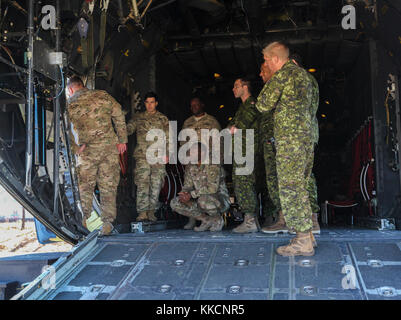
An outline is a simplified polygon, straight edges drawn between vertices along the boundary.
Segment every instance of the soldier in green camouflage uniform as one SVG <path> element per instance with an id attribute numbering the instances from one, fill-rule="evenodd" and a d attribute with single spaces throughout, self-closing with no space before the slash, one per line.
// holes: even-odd
<path id="1" fill-rule="evenodd" d="M 78 154 L 77 168 L 80 194 L 84 216 L 83 223 L 86 227 L 86 221 L 91 215 L 94 189 L 97 183 L 99 189 L 102 212 L 101 217 L 103 224 L 101 234 L 106 235 L 112 231 L 112 224 L 116 217 L 116 199 L 117 189 L 120 178 L 120 171 L 118 153 L 123 153 L 126 149 L 127 137 L 125 119 L 120 104 L 104 90 L 90 90 L 84 87 L 80 78 L 72 77 L 67 85 L 70 96 L 68 103 L 68 111 L 70 119 L 77 134 L 79 147 L 74 146 L 74 152 Z M 112 123 L 114 123 L 115 133 Z"/>
<path id="2" fill-rule="evenodd" d="M 311 74 L 307 73 L 309 78 L 313 85 L 312 90 L 312 103 L 310 108 L 310 112 L 312 120 L 312 141 L 315 149 L 318 143 L 319 139 L 319 128 L 318 124 L 317 113 L 319 105 L 319 86 L 317 81 L 315 77 Z M 318 202 L 318 197 L 316 181 L 313 171 L 307 181 L 307 189 L 313 215 L 312 216 L 313 226 L 312 233 L 316 234 L 320 234 L 320 226 L 319 226 L 317 214 L 320 210 Z M 300 67 L 303 68 L 302 64 L 301 57 L 295 53 L 291 55 L 290 59 Z"/>
<path id="3" fill-rule="evenodd" d="M 274 214 L 278 214 L 282 216 L 278 186 L 274 145 L 270 139 L 275 137 L 273 131 L 274 121 L 273 116 L 274 110 L 262 113 L 260 128 L 262 137 L 261 142 L 263 146 L 263 152 L 265 161 L 266 181 L 268 188 L 269 195 L 274 207 Z M 319 88 L 316 80 L 312 75 L 308 73 L 309 77 L 313 83 L 313 102 L 311 107 L 312 127 L 312 140 L 315 145 L 317 144 L 319 134 L 318 123 L 316 115 L 319 103 Z M 307 181 L 307 189 L 312 210 L 312 212 L 318 212 L 320 209 L 318 204 L 316 182 L 312 172 Z M 262 64 L 260 75 L 265 83 L 270 80 L 272 74 L 266 66 Z M 313 233 L 320 233 L 320 228 L 317 219 L 317 214 L 313 213 Z M 266 228 L 262 228 L 262 232 L 269 233 L 285 232 L 287 228 L 272 229 L 266 226 Z M 292 60 L 297 59 L 298 64 L 300 59 L 298 55 L 290 55 Z"/>
<path id="4" fill-rule="evenodd" d="M 202 157 L 206 151 L 205 145 L 197 143 L 190 148 L 197 148 L 196 157 L 199 155 L 198 164 L 188 164 L 185 171 L 184 181 L 184 185 L 178 197 L 175 197 L 170 203 L 172 210 L 180 214 L 188 217 L 192 217 L 202 222 L 201 226 L 193 228 L 196 231 L 219 231 L 223 228 L 224 222 L 221 214 L 228 210 L 230 204 L 228 191 L 224 179 L 224 170 L 221 165 L 215 164 L 210 164 L 206 165 L 201 163 Z"/>
<path id="5" fill-rule="evenodd" d="M 245 79 L 240 78 L 234 82 L 233 91 L 235 97 L 240 98 L 242 102 L 233 118 L 229 123 L 227 127 L 233 135 L 237 129 L 242 129 L 242 156 L 246 155 L 246 146 L 253 145 L 254 149 L 253 159 L 255 165 L 255 153 L 258 147 L 258 117 L 261 115 L 255 106 L 255 99 L 251 96 L 250 89 L 250 82 Z M 255 167 L 249 175 L 240 175 L 235 173 L 238 168 L 245 167 L 246 163 L 242 164 L 237 164 L 234 158 L 233 165 L 232 180 L 234 185 L 234 189 L 237 201 L 240 209 L 244 214 L 244 222 L 232 231 L 236 233 L 258 232 L 258 224 L 256 215 L 258 204 L 255 186 Z M 246 129 L 253 130 L 254 134 L 253 142 L 246 137 Z"/>
<path id="6" fill-rule="evenodd" d="M 168 161 L 169 122 L 166 116 L 156 110 L 158 103 L 158 99 L 156 93 L 149 93 L 145 96 L 145 100 L 146 111 L 142 112 L 136 113 L 128 123 L 127 128 L 128 136 L 136 132 L 137 142 L 133 155 L 135 160 L 134 181 L 137 187 L 136 204 L 138 214 L 137 221 L 145 221 L 143 220 L 157 221 L 155 214 L 158 204 L 159 195 L 166 175 L 165 165 Z M 158 163 L 154 164 L 149 164 L 146 154 L 149 153 L 156 154 L 156 149 L 151 151 L 154 141 L 146 141 L 146 136 L 151 129 L 158 129 L 164 132 L 165 136 L 162 142 L 166 147 L 166 155 L 158 154 Z"/>
<path id="7" fill-rule="evenodd" d="M 201 141 L 201 130 L 204 129 L 212 130 L 213 129 L 217 129 L 220 133 L 221 127 L 219 123 L 216 118 L 210 115 L 204 111 L 204 104 L 200 97 L 192 97 L 190 104 L 191 108 L 192 116 L 185 120 L 183 125 L 182 130 L 187 129 L 192 129 L 196 131 L 198 137 L 198 141 Z M 184 229 L 192 229 L 195 227 L 196 221 L 194 218 L 190 217 L 188 223 L 184 227 Z M 182 140 L 181 145 L 182 145 L 186 142 Z"/>
<path id="8" fill-rule="evenodd" d="M 285 45 L 276 42 L 271 44 L 264 49 L 265 65 L 275 73 L 259 95 L 256 106 L 260 112 L 266 112 L 274 110 L 274 134 L 276 150 L 276 165 L 279 189 L 280 201 L 286 225 L 296 231 L 297 235 L 289 245 L 277 248 L 277 253 L 287 256 L 302 255 L 314 255 L 312 236 L 312 212 L 306 188 L 307 180 L 311 174 L 313 163 L 312 120 L 310 110 L 312 103 L 312 83 L 306 71 L 289 60 L 289 50 Z"/>
<path id="9" fill-rule="evenodd" d="M 276 163 L 274 145 L 274 117 L 273 119 L 274 110 L 270 110 L 270 111 L 262 113 L 260 119 L 260 142 L 262 146 L 262 149 L 264 161 L 266 178 L 266 184 L 271 202 L 272 206 L 272 214 L 276 217 L 281 210 L 280 199 L 278 189 L 278 183 L 276 169 Z M 270 80 L 273 74 L 266 66 L 262 64 L 261 69 L 260 75 L 265 85 Z"/>
<path id="10" fill-rule="evenodd" d="M 319 138 L 319 130 L 317 116 L 316 116 L 319 105 L 319 87 L 317 82 L 314 76 L 309 73 L 307 73 L 313 85 L 313 96 L 311 108 L 312 124 L 312 141 L 315 147 L 317 146 Z M 313 213 L 317 213 L 320 209 L 318 203 L 318 199 L 316 181 L 314 176 L 312 172 L 307 185 L 308 192 L 310 196 L 310 200 Z"/>

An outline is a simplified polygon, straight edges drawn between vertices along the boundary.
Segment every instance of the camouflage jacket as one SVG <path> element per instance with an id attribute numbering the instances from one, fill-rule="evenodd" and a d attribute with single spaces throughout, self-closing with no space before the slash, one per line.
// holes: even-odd
<path id="1" fill-rule="evenodd" d="M 289 60 L 280 70 L 278 70 L 266 84 L 259 95 L 257 100 L 256 107 L 260 112 L 268 112 L 274 110 L 274 138 L 277 140 L 288 139 L 301 139 L 308 142 L 312 142 L 312 119 L 311 115 L 312 95 L 312 82 L 308 75 L 307 71 L 297 66 Z"/>
<path id="2" fill-rule="evenodd" d="M 205 112 L 205 115 L 200 118 L 200 119 L 194 116 L 192 116 L 185 120 L 182 129 L 194 129 L 197 133 L 199 143 L 202 141 L 201 132 L 202 129 L 209 129 L 207 130 L 217 129 L 219 134 L 221 130 L 221 127 L 219 123 L 216 118 L 210 115 Z M 216 132 L 209 139 L 209 147 L 212 152 L 213 145 L 213 136 L 216 139 L 220 139 Z M 223 155 L 223 146 L 221 141 L 220 146 L 220 157 L 224 156 Z M 187 141 L 190 141 L 188 136 L 186 141 L 179 141 L 181 146 Z"/>
<path id="3" fill-rule="evenodd" d="M 265 143 L 265 142 L 273 137 L 274 137 L 274 110 L 270 110 L 272 111 L 262 113 L 260 118 L 259 125 L 259 138 L 261 143 Z"/>
<path id="4" fill-rule="evenodd" d="M 191 164 L 186 166 L 185 170 L 184 183 L 182 191 L 189 192 L 193 198 L 197 198 L 202 195 L 219 194 L 224 196 L 229 197 L 227 188 L 224 179 L 225 175 L 224 170 L 220 165 L 216 165 L 212 164 L 208 165 L 202 164 L 199 166 L 196 164 Z"/>
<path id="5" fill-rule="evenodd" d="M 93 145 L 101 146 L 122 143 L 127 143 L 127 133 L 126 129 L 125 118 L 120 105 L 114 98 L 105 91 L 101 90 L 91 90 L 84 88 L 75 93 L 68 101 L 68 113 L 71 121 L 78 136 L 78 142 L 80 145 L 85 144 L 88 146 Z M 76 152 L 76 145 L 72 144 Z M 112 121 L 114 123 L 115 131 L 113 127 Z"/>
<path id="6" fill-rule="evenodd" d="M 201 137 L 201 129 L 208 129 L 210 130 L 215 128 L 216 129 L 221 130 L 221 127 L 219 123 L 216 118 L 206 113 L 204 113 L 206 114 L 199 119 L 197 119 L 194 115 L 185 120 L 182 129 L 193 129 L 197 132 L 199 141 L 200 141 Z M 180 143 L 181 145 L 185 143 L 185 141 L 181 141 Z"/>
<path id="7" fill-rule="evenodd" d="M 312 97 L 313 95 L 311 108 L 312 126 L 312 140 L 314 144 L 317 144 L 319 139 L 319 131 L 318 120 L 316 115 L 318 110 L 319 104 L 319 86 L 317 81 L 313 75 L 309 73 L 308 74 L 308 75 L 312 82 L 313 88 Z"/>
<path id="8" fill-rule="evenodd" d="M 243 147 L 246 140 L 246 136 L 245 129 L 254 129 L 254 144 L 257 144 L 258 138 L 259 125 L 260 113 L 256 108 L 255 103 L 256 102 L 255 98 L 251 96 L 244 102 L 240 105 L 232 120 L 229 123 L 227 127 L 229 128 L 233 126 L 239 129 L 243 129 L 242 135 Z M 244 152 L 244 146 L 243 149 Z"/>
<path id="9" fill-rule="evenodd" d="M 165 133 L 165 137 L 164 142 L 166 146 L 166 155 L 168 155 L 169 147 L 168 143 L 169 141 L 169 120 L 165 115 L 158 111 L 153 114 L 148 113 L 147 111 L 143 111 L 135 114 L 129 121 L 127 125 L 127 130 L 128 136 L 136 132 L 137 139 L 137 143 L 134 152 L 134 158 L 141 158 L 146 159 L 146 153 L 148 149 L 153 154 L 153 151 L 149 149 L 155 144 L 156 140 L 152 141 L 147 141 L 146 138 L 148 132 L 152 129 L 157 129 L 161 130 Z"/>

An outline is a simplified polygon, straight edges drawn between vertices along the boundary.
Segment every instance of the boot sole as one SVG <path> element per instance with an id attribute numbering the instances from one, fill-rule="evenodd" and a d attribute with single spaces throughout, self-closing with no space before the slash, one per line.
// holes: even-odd
<path id="1" fill-rule="evenodd" d="M 257 233 L 258 231 L 259 230 L 245 231 L 236 231 L 232 230 L 233 233 L 241 234 L 248 233 Z"/>
<path id="2" fill-rule="evenodd" d="M 293 254 L 289 254 L 281 253 L 277 252 L 277 249 L 276 252 L 276 253 L 281 256 L 289 257 L 298 256 L 313 256 L 315 255 L 315 251 L 314 250 L 311 252 L 297 253 Z"/>
<path id="3" fill-rule="evenodd" d="M 270 231 L 266 231 L 262 229 L 261 232 L 267 234 L 272 234 L 283 233 L 287 233 L 290 231 L 286 230 L 282 230 Z"/>

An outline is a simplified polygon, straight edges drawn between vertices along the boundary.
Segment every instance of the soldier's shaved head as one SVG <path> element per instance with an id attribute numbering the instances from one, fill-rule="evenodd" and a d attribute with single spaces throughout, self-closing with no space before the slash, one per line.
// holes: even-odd
<path id="1" fill-rule="evenodd" d="M 270 80 L 273 74 L 271 70 L 264 64 L 261 64 L 260 69 L 260 73 L 259 75 L 262 79 L 264 83 L 265 83 Z"/>
<path id="2" fill-rule="evenodd" d="M 284 61 L 288 60 L 289 56 L 289 48 L 284 43 L 280 42 L 272 42 L 263 49 L 262 54 L 268 56 L 268 57 L 272 57 L 277 56 L 280 60 Z"/>
<path id="3" fill-rule="evenodd" d="M 84 89 L 84 84 L 81 78 L 77 76 L 74 76 L 70 78 L 67 83 L 67 87 L 69 95 L 70 96 L 74 95 L 75 92 L 81 90 L 83 87 Z"/>
<path id="4" fill-rule="evenodd" d="M 272 43 L 265 47 L 262 52 L 263 52 L 265 62 L 264 63 L 272 72 L 273 74 L 279 70 L 283 67 L 283 65 L 287 63 L 289 59 L 289 50 L 288 46 L 281 42 L 272 42 Z"/>

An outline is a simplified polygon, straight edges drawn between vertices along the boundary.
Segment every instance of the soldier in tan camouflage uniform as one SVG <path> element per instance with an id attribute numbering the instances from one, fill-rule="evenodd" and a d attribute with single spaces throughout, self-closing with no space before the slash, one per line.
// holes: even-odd
<path id="1" fill-rule="evenodd" d="M 127 125 L 127 133 L 130 135 L 136 132 L 137 140 L 137 144 L 133 155 L 135 160 L 134 179 L 137 189 L 136 201 L 138 214 L 137 221 L 145 221 L 143 220 L 157 221 L 155 214 L 158 204 L 159 195 L 166 175 L 165 165 L 168 161 L 169 122 L 168 118 L 163 114 L 156 110 L 158 103 L 158 98 L 155 93 L 151 92 L 146 94 L 144 99 L 146 111 L 134 114 L 134 115 Z M 162 144 L 166 146 L 166 154 L 158 154 L 153 148 L 155 141 L 147 141 L 146 138 L 148 132 L 153 129 L 162 130 L 165 135 Z M 149 163 L 146 153 L 153 154 L 158 157 L 156 165 Z"/>
<path id="2" fill-rule="evenodd" d="M 193 115 L 187 119 L 185 121 L 183 125 L 182 129 L 194 129 L 198 136 L 198 141 L 201 141 L 201 129 L 207 129 L 209 130 L 214 129 L 221 130 L 221 127 L 219 123 L 216 118 L 210 115 L 203 110 L 205 106 L 201 98 L 197 97 L 193 97 L 190 102 L 191 111 Z M 189 221 L 184 227 L 184 229 L 194 229 L 196 222 L 195 218 L 189 217 Z M 182 140 L 181 145 L 182 145 L 186 142 Z"/>
<path id="3" fill-rule="evenodd" d="M 109 235 L 113 228 L 112 224 L 116 217 L 116 197 L 117 189 L 120 178 L 120 171 L 118 154 L 126 151 L 127 136 L 124 116 L 120 104 L 104 90 L 90 90 L 84 87 L 82 80 L 77 77 L 72 77 L 68 84 L 68 91 L 70 95 L 68 106 L 69 117 L 78 136 L 78 147 L 72 143 L 74 151 L 78 156 L 77 171 L 78 171 L 79 187 L 84 216 L 83 223 L 86 228 L 86 221 L 91 215 L 94 189 L 97 183 L 100 193 L 102 211 L 101 218 L 103 222 L 101 235 Z M 112 123 L 114 123 L 115 133 Z"/>
<path id="4" fill-rule="evenodd" d="M 171 208 L 176 212 L 185 216 L 193 218 L 202 222 L 200 226 L 193 229 L 196 231 L 219 231 L 223 228 L 224 222 L 221 214 L 227 210 L 230 206 L 229 195 L 224 179 L 224 171 L 220 164 L 210 164 L 206 165 L 201 163 L 201 159 L 205 157 L 206 151 L 206 147 L 201 143 L 196 143 L 191 148 L 191 157 L 196 157 L 195 159 L 191 159 L 191 163 L 197 158 L 198 164 L 189 164 L 185 170 L 184 185 L 181 192 L 171 202 Z"/>

